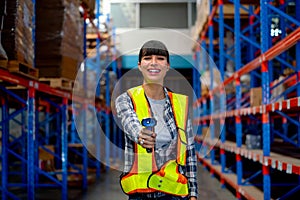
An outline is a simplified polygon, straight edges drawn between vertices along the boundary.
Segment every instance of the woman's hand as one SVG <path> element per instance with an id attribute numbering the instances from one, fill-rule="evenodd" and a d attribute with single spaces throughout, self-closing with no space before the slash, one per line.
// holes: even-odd
<path id="1" fill-rule="evenodd" d="M 140 132 L 138 138 L 138 142 L 142 147 L 151 149 L 152 147 L 153 149 L 155 145 L 156 133 L 152 132 L 153 131 L 148 130 L 145 128 L 143 128 Z"/>

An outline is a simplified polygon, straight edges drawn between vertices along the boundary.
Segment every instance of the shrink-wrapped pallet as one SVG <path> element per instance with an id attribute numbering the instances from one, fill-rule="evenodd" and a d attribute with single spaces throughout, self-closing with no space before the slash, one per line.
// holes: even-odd
<path id="1" fill-rule="evenodd" d="M 79 0 L 45 0 L 36 2 L 36 17 L 37 15 L 36 24 L 36 65 L 40 71 L 40 77 L 49 77 L 75 79 L 78 67 L 83 58 L 83 27 L 82 29 L 83 22 L 80 16 L 79 9 Z"/>
<path id="2" fill-rule="evenodd" d="M 0 0 L 0 5 L 5 5 L 5 1 L 6 1 L 6 14 L 3 21 L 3 29 L 1 32 L 1 41 L 4 49 L 9 60 L 14 60 L 18 61 L 23 62 L 32 66 L 33 66 L 34 50 L 34 46 L 32 34 L 33 25 L 32 21 L 34 12 L 32 0 L 4 0 Z"/>

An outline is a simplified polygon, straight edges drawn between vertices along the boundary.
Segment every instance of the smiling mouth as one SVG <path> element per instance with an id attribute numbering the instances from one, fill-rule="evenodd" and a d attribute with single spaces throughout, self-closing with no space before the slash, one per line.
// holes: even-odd
<path id="1" fill-rule="evenodd" d="M 162 70 L 156 69 L 150 69 L 146 71 L 149 71 L 147 72 L 154 73 L 158 73 Z"/>

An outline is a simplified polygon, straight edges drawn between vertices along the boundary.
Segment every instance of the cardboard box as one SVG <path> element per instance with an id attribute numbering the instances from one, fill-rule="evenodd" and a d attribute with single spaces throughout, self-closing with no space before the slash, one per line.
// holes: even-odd
<path id="1" fill-rule="evenodd" d="M 32 20 L 34 13 L 34 6 L 31 0 L 6 0 L 6 15 L 4 15 L 3 28 L 1 31 L 1 42 L 4 50 L 5 50 L 8 60 L 13 60 L 20 61 L 33 66 L 34 62 L 34 43 L 32 39 L 32 30 L 35 26 L 32 24 Z M 0 7 L 5 0 L 0 0 Z M 0 8 L 0 12 L 3 12 L 2 8 Z M 0 15 L 0 21 L 2 18 Z"/>
<path id="2" fill-rule="evenodd" d="M 261 87 L 257 87 L 255 88 L 251 88 L 250 91 L 250 105 L 251 107 L 256 106 L 260 106 L 262 103 L 262 89 Z"/>

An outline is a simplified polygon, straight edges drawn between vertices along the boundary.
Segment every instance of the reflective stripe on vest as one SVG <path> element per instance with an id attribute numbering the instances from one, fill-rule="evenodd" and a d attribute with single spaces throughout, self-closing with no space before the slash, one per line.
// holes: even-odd
<path id="1" fill-rule="evenodd" d="M 123 190 L 126 194 L 141 193 L 149 193 L 157 191 L 161 191 L 166 193 L 183 196 L 189 195 L 188 194 L 187 178 L 180 174 L 178 169 L 179 165 L 186 165 L 186 149 L 187 139 L 185 134 L 187 117 L 188 107 L 188 100 L 187 96 L 177 94 L 168 92 L 168 94 L 171 101 L 173 111 L 177 128 L 178 128 L 177 159 L 169 161 L 158 171 L 157 168 L 154 151 L 151 153 L 147 153 L 146 149 L 134 142 L 134 150 L 135 152 L 133 165 L 129 173 L 121 178 L 121 185 Z M 151 117 L 151 111 L 142 86 L 139 86 L 128 90 L 128 93 L 132 100 L 134 109 L 140 121 L 145 118 Z"/>

